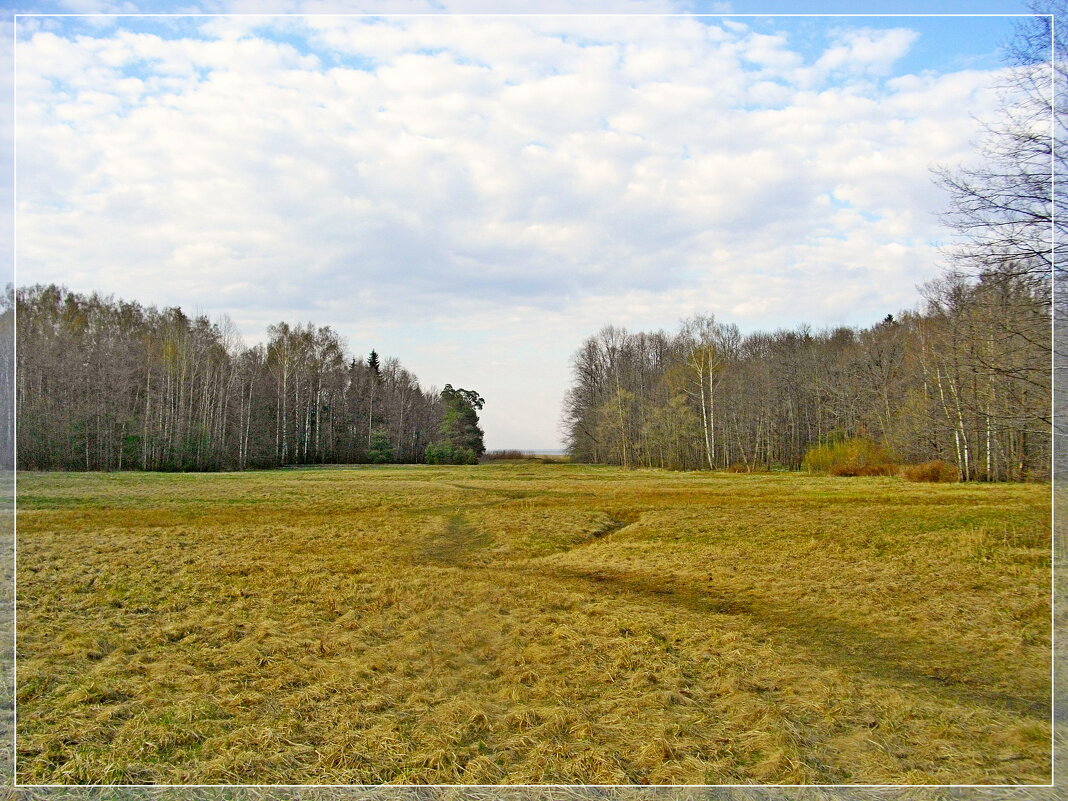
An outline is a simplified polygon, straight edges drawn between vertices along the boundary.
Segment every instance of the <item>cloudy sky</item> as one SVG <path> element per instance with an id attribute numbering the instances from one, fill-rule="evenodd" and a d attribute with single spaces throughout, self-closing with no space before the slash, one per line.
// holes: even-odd
<path id="1" fill-rule="evenodd" d="M 427 385 L 474 387 L 488 400 L 482 417 L 489 448 L 559 448 L 558 418 L 571 352 L 606 323 L 634 329 L 675 328 L 680 318 L 701 311 L 749 330 L 796 325 L 866 325 L 917 302 L 917 286 L 937 275 L 947 233 L 937 221 L 947 199 L 931 182 L 930 167 L 972 161 L 980 120 L 995 109 L 1000 44 L 1011 35 L 1013 20 L 1005 17 L 648 15 L 653 12 L 780 12 L 797 4 L 564 3 L 592 14 L 530 16 L 418 15 L 440 3 L 363 3 L 379 16 L 324 16 L 336 3 L 274 5 L 296 16 L 19 16 L 16 43 L 16 277 L 19 285 L 49 282 L 233 319 L 251 345 L 277 320 L 332 325 L 356 352 L 396 356 Z M 130 11 L 130 5 L 74 1 L 35 9 L 48 12 Z M 970 2 L 967 11 L 1022 13 L 1019 2 Z M 199 7 L 221 13 L 262 11 L 264 4 L 231 3 Z M 871 2 L 866 12 L 926 10 Z M 821 4 L 828 13 L 859 4 Z M 485 10 L 452 3 L 447 11 Z M 174 10 L 144 3 L 139 11 Z"/>

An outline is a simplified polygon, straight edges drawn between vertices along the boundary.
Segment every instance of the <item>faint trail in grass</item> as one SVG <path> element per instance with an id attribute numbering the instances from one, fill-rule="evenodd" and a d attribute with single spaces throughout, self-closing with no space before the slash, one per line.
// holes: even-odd
<path id="1" fill-rule="evenodd" d="M 511 500 L 523 499 L 535 497 L 541 498 L 545 495 L 544 491 L 538 490 L 507 490 L 496 487 L 491 487 L 451 482 L 447 485 L 465 491 L 489 494 L 501 498 L 500 502 Z"/>
<path id="2" fill-rule="evenodd" d="M 419 561 L 451 566 L 462 566 L 470 554 L 486 547 L 491 542 L 488 533 L 474 528 L 466 521 L 466 517 L 461 511 L 445 516 L 442 532 L 432 536 L 422 543 L 417 553 Z"/>
<path id="3" fill-rule="evenodd" d="M 461 509 L 466 510 L 478 509 L 499 506 L 505 503 L 510 499 L 503 498 L 475 503 L 466 502 L 461 504 L 455 503 L 446 503 L 430 506 L 414 507 L 399 511 L 398 514 L 421 516 L 445 515 L 451 513 L 460 513 Z"/>
<path id="4" fill-rule="evenodd" d="M 769 638 L 783 641 L 787 652 L 806 652 L 827 665 L 847 668 L 877 679 L 920 687 L 947 700 L 974 703 L 1026 714 L 1048 715 L 1051 701 L 1036 690 L 1028 695 L 1012 694 L 977 687 L 963 674 L 975 654 L 952 654 L 946 642 L 936 649 L 932 644 L 874 635 L 870 632 L 823 618 L 807 615 L 795 607 L 787 608 L 770 604 L 756 597 L 718 596 L 713 592 L 700 592 L 672 585 L 669 580 L 631 572 L 519 565 L 511 568 L 554 579 L 582 583 L 593 593 L 618 592 L 641 602 L 685 607 L 705 614 L 746 616 L 766 630 Z M 925 671 L 917 668 L 916 664 L 932 664 L 939 666 Z"/>
<path id="5" fill-rule="evenodd" d="M 584 543 L 579 544 L 577 547 L 613 534 L 638 522 L 641 514 L 641 510 L 613 510 L 611 511 L 606 511 L 607 521 L 602 527 L 592 533 L 592 539 Z"/>
<path id="6" fill-rule="evenodd" d="M 955 653 L 944 643 L 940 646 L 899 638 L 881 637 L 869 631 L 808 613 L 794 606 L 776 605 L 754 595 L 727 594 L 676 585 L 669 579 L 640 573 L 612 570 L 585 570 L 547 565 L 504 563 L 493 566 L 471 564 L 471 556 L 491 544 L 491 536 L 471 526 L 461 510 L 446 515 L 442 532 L 425 541 L 417 553 L 418 562 L 452 566 L 481 567 L 491 573 L 500 570 L 584 584 L 591 594 L 600 595 L 607 591 L 621 593 L 640 602 L 684 607 L 700 613 L 716 615 L 744 615 L 765 630 L 770 638 L 785 641 L 784 647 L 794 652 L 806 651 L 825 665 L 843 667 L 876 679 L 920 687 L 948 700 L 965 701 L 1027 714 L 1047 714 L 1051 702 L 1038 691 L 1022 695 L 981 688 L 968 679 L 967 668 L 975 654 Z M 641 510 L 605 510 L 606 522 L 577 548 L 582 548 L 639 522 Z M 477 504 L 473 507 L 493 506 L 508 499 Z"/>

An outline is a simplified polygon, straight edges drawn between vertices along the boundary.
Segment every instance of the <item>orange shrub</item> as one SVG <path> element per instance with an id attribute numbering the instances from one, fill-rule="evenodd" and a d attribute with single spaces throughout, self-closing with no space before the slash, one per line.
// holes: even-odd
<path id="1" fill-rule="evenodd" d="M 832 465 L 828 471 L 831 476 L 889 476 L 897 473 L 897 466 L 891 463 L 860 464 L 856 462 L 848 462 Z"/>
<path id="2" fill-rule="evenodd" d="M 935 460 L 919 464 L 904 466 L 901 475 L 909 481 L 920 482 L 932 482 L 939 483 L 954 482 L 958 480 L 959 474 L 956 467 L 941 460 Z"/>
<path id="3" fill-rule="evenodd" d="M 861 437 L 854 437 L 817 446 L 807 452 L 802 463 L 802 468 L 810 472 L 825 473 L 835 476 L 860 476 L 891 475 L 896 472 L 892 456 L 887 448 L 869 439 Z"/>

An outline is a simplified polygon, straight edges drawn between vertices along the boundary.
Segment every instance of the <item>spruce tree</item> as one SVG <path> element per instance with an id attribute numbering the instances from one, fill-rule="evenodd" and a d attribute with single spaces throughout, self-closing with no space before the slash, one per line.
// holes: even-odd
<path id="1" fill-rule="evenodd" d="M 445 407 L 443 420 L 439 428 L 439 439 L 427 448 L 426 461 L 431 464 L 476 464 L 485 451 L 482 429 L 478 425 L 479 421 L 477 411 L 482 409 L 485 402 L 474 390 L 455 389 L 448 383 L 440 394 Z"/>

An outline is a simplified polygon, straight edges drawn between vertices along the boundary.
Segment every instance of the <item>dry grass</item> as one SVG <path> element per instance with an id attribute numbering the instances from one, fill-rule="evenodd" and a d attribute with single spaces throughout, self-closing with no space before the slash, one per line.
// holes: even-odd
<path id="1" fill-rule="evenodd" d="M 261 788 L 255 787 L 213 788 L 163 788 L 141 787 L 104 788 L 75 787 L 57 788 L 26 788 L 0 795 L 4 801 L 45 801 L 50 798 L 68 801 L 231 801 L 395 801 L 775 801 L 779 799 L 802 799 L 806 801 L 968 801 L 1059 801 L 1062 797 L 1056 789 L 1031 787 L 986 789 L 980 788 L 893 788 L 809 787 L 799 790 L 788 788 L 578 787 L 560 786 L 540 787 L 382 787 L 302 788 Z"/>
<path id="2" fill-rule="evenodd" d="M 471 467 L 394 467 L 203 475 L 119 474 L 20 474 L 19 565 L 18 780 L 25 783 L 564 784 L 1046 783 L 1050 772 L 1049 487 L 1026 485 L 929 485 L 888 478 L 812 478 L 793 475 L 678 474 L 530 463 Z"/>
<path id="3" fill-rule="evenodd" d="M 14 495 L 13 472 L 0 470 L 0 786 L 13 784 L 13 766 L 14 704 L 15 690 L 13 678 L 14 653 L 13 644 L 13 623 L 14 597 L 13 593 Z"/>

